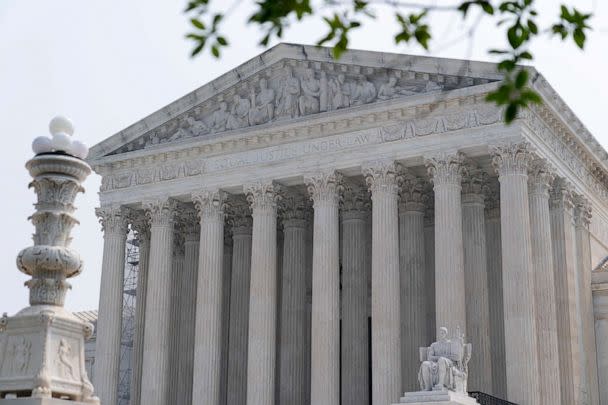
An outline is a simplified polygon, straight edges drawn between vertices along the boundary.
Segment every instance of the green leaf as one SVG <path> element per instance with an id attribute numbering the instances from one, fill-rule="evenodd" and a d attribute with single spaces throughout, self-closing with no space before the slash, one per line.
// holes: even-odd
<path id="1" fill-rule="evenodd" d="M 219 45 L 220 44 L 222 46 L 226 46 L 228 45 L 228 41 L 222 36 L 218 36 L 216 39 Z"/>
<path id="2" fill-rule="evenodd" d="M 517 116 L 518 110 L 519 109 L 517 104 L 515 103 L 510 103 L 505 110 L 505 113 L 504 118 L 506 123 L 508 124 L 512 123 Z"/>
<path id="3" fill-rule="evenodd" d="M 215 58 L 219 58 L 220 54 L 220 53 L 219 49 L 217 45 L 213 45 L 211 48 L 211 52 L 212 54 Z"/>
<path id="4" fill-rule="evenodd" d="M 584 48 L 586 37 L 585 33 L 580 29 L 575 29 L 573 33 L 573 38 L 576 44 L 580 49 L 584 49 Z"/>
<path id="5" fill-rule="evenodd" d="M 204 46 L 204 42 L 202 42 L 194 48 L 191 53 L 191 57 L 193 57 L 200 53 Z"/>
<path id="6" fill-rule="evenodd" d="M 195 18 L 192 18 L 190 21 L 192 25 L 201 30 L 205 30 L 205 25 L 199 20 Z"/>
<path id="7" fill-rule="evenodd" d="M 528 78 L 528 74 L 527 70 L 523 69 L 521 70 L 520 70 L 516 76 L 515 81 L 515 86 L 517 89 L 521 89 L 527 84 Z"/>

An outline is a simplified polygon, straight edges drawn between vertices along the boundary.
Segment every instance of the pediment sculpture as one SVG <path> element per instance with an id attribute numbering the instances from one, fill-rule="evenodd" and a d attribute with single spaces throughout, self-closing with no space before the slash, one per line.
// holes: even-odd
<path id="1" fill-rule="evenodd" d="M 271 66 L 250 79 L 236 84 L 224 92 L 220 93 L 189 111 L 148 132 L 118 149 L 113 154 L 142 149 L 159 144 L 195 137 L 202 136 L 315 114 L 425 93 L 464 87 L 489 81 L 477 81 L 472 78 L 435 75 L 391 69 L 380 69 L 352 66 L 304 64 L 293 61 L 279 62 L 279 67 Z"/>
<path id="2" fill-rule="evenodd" d="M 420 359 L 422 363 L 420 367 L 418 377 L 420 385 L 421 391 L 443 391 L 448 390 L 467 395 L 468 363 L 471 357 L 471 343 L 465 343 L 465 337 L 457 330 L 453 339 L 448 339 L 448 329 L 444 327 L 440 327 L 438 333 L 438 340 L 429 347 L 420 347 Z"/>

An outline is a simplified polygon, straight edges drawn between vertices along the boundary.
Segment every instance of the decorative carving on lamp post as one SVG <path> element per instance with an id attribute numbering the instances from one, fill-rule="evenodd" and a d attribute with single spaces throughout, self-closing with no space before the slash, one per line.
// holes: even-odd
<path id="1" fill-rule="evenodd" d="M 68 401 L 72 403 L 100 404 L 98 398 L 93 395 L 93 387 L 86 373 L 84 355 L 84 341 L 92 335 L 92 325 L 77 318 L 63 307 L 67 290 L 72 287 L 66 280 L 79 274 L 82 270 L 82 261 L 78 253 L 70 247 L 72 229 L 78 222 L 74 215 L 75 210 L 74 201 L 77 194 L 84 191 L 81 184 L 91 172 L 89 165 L 83 160 L 89 152 L 85 145 L 72 139 L 73 128 L 70 121 L 62 117 L 55 117 L 50 124 L 51 138 L 39 137 L 31 144 L 36 155 L 26 163 L 26 167 L 33 179 L 29 186 L 37 193 L 36 211 L 30 218 L 35 228 L 33 237 L 34 245 L 24 249 L 17 255 L 17 268 L 32 278 L 24 284 L 30 289 L 30 305 L 12 317 L 3 316 L 2 325 L 4 337 L 0 341 L 0 404 L 12 403 L 11 399 L 29 398 L 28 404 L 42 404 L 51 399 Z"/>

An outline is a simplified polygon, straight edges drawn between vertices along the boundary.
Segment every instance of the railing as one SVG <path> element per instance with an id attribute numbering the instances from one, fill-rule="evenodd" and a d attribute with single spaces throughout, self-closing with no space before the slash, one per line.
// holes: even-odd
<path id="1" fill-rule="evenodd" d="M 480 405 L 518 405 L 503 399 L 498 398 L 482 392 L 477 391 L 469 392 L 469 395 L 474 398 L 478 401 Z"/>

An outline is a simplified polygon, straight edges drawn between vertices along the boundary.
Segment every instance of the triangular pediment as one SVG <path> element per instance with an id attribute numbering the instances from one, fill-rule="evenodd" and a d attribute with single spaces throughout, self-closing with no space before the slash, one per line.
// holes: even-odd
<path id="1" fill-rule="evenodd" d="M 496 73 L 494 64 L 479 62 L 351 50 L 337 61 L 332 58 L 329 49 L 311 46 L 280 44 L 264 53 L 118 133 L 92 148 L 91 159 L 155 147 L 159 145 L 199 137 L 212 137 L 257 126 L 299 119 L 306 116 L 355 108 L 366 105 L 428 93 L 439 93 L 501 80 L 500 75 Z"/>

